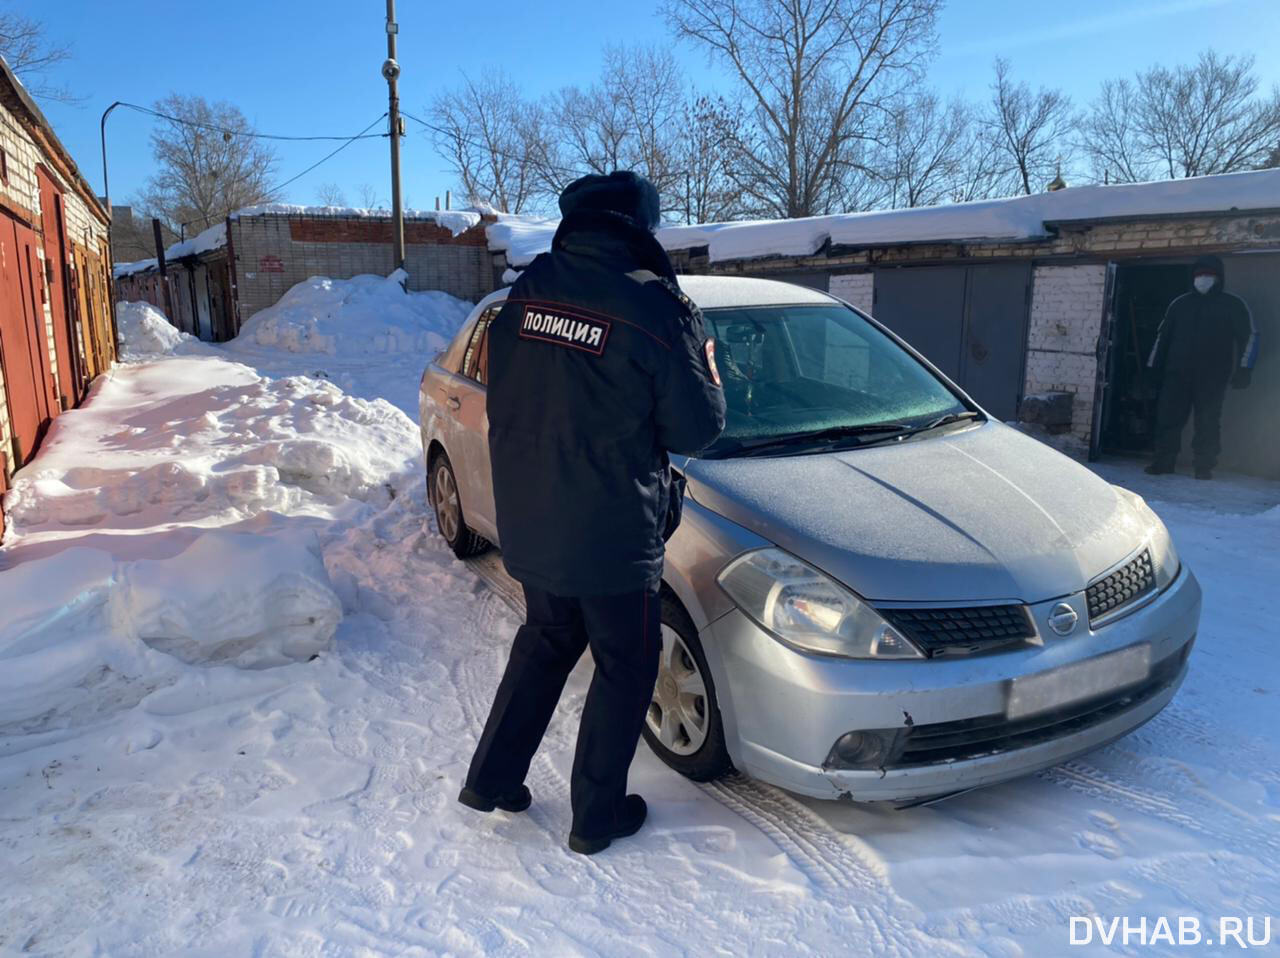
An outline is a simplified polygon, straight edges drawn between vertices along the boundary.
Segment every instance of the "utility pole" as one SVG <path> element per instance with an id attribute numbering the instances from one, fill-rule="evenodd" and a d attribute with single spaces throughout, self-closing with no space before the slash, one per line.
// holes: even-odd
<path id="1" fill-rule="evenodd" d="M 172 294 L 168 280 L 164 246 L 160 220 L 154 217 L 152 219 L 153 235 L 156 251 L 156 259 L 163 292 L 167 316 L 171 324 L 178 328 L 178 319 L 174 311 Z"/>
<path id="2" fill-rule="evenodd" d="M 403 134 L 403 121 L 399 112 L 398 79 L 401 70 L 397 60 L 397 44 L 398 24 L 395 18 L 395 0 L 387 0 L 386 26 L 387 42 L 387 58 L 382 67 L 382 74 L 388 83 L 389 101 L 389 119 L 391 162 L 391 188 L 393 223 L 394 269 L 403 268 L 405 260 L 404 221 L 402 203 L 400 161 L 400 139 Z"/>

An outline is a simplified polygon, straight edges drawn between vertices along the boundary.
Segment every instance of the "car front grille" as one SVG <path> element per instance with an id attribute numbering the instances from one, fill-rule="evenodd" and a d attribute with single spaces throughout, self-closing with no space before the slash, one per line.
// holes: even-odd
<path id="1" fill-rule="evenodd" d="M 877 610 L 886 620 L 916 644 L 928 656 L 972 653 L 1015 643 L 1033 637 L 1035 632 L 1025 607 L 1018 604 L 951 608 L 882 608 Z"/>
<path id="2" fill-rule="evenodd" d="M 971 759 L 1035 745 L 1086 729 L 1147 701 L 1169 686 L 1177 677 L 1189 655 L 1194 641 L 1194 636 L 1180 650 L 1157 663 L 1143 682 L 1123 690 L 1011 722 L 1000 714 L 962 720 L 912 726 L 898 744 L 900 751 L 885 765 L 892 768 L 927 765 Z"/>
<path id="3" fill-rule="evenodd" d="M 1155 576 L 1150 552 L 1144 549 L 1139 555 L 1123 566 L 1088 587 L 1086 594 L 1090 624 L 1118 610 L 1153 590 L 1155 586 Z"/>

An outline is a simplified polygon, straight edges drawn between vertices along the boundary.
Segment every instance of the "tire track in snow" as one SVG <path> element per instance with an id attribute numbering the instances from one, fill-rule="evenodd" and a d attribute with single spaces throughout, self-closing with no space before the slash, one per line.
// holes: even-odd
<path id="1" fill-rule="evenodd" d="M 1039 773 L 1042 778 L 1087 797 L 1103 800 L 1158 819 L 1194 834 L 1202 835 L 1220 842 L 1228 849 L 1241 854 L 1256 855 L 1260 847 L 1274 853 L 1280 852 L 1280 840 L 1271 824 L 1259 822 L 1257 818 L 1232 804 L 1219 800 L 1199 787 L 1181 790 L 1175 795 L 1147 785 L 1123 779 L 1083 760 L 1075 760 Z M 1238 822 L 1239 828 L 1222 827 L 1226 821 Z"/>

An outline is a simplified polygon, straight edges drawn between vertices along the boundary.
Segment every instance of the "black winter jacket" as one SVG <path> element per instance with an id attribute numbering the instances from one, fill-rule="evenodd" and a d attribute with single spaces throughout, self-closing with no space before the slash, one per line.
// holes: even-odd
<path id="1" fill-rule="evenodd" d="M 708 340 L 699 311 L 679 290 L 669 259 L 652 234 L 625 217 L 604 210 L 577 210 L 563 218 L 549 253 L 539 255 L 517 280 L 489 332 L 487 412 L 497 523 L 506 568 L 516 580 L 563 597 L 614 594 L 653 587 L 661 578 L 664 548 L 663 533 L 672 481 L 666 453 L 695 453 L 715 440 L 724 426 L 724 397 L 708 358 Z"/>
<path id="2" fill-rule="evenodd" d="M 1258 335 L 1248 305 L 1240 298 L 1225 291 L 1222 263 L 1216 256 L 1205 256 L 1196 261 L 1196 270 L 1214 271 L 1218 280 L 1208 293 L 1189 292 L 1172 301 L 1159 328 L 1148 362 L 1149 366 L 1170 373 L 1193 377 L 1206 383 L 1225 388 L 1230 379 L 1240 386 L 1246 385 L 1258 354 Z"/>

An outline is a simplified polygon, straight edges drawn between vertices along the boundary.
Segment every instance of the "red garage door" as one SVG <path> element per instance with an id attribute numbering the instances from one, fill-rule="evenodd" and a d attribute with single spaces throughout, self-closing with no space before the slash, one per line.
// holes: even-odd
<path id="1" fill-rule="evenodd" d="M 36 233 L 6 216 L 0 216 L 0 352 L 12 437 L 12 468 L 19 468 L 30 458 L 57 407 L 50 372 L 42 306 L 40 301 Z"/>

